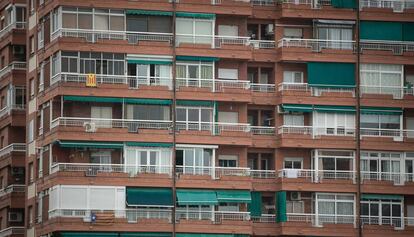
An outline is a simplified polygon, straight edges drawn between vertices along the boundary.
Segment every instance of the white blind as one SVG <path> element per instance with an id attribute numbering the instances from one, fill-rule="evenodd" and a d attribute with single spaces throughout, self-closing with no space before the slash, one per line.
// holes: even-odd
<path id="1" fill-rule="evenodd" d="M 228 69 L 220 68 L 219 67 L 218 72 L 219 79 L 230 79 L 237 80 L 238 78 L 238 69 Z"/>
<path id="2" fill-rule="evenodd" d="M 115 189 L 113 188 L 90 188 L 90 207 L 91 209 L 104 210 L 114 210 L 115 208 Z"/>
<path id="3" fill-rule="evenodd" d="M 87 186 L 81 187 L 71 187 L 61 186 L 61 192 L 60 199 L 61 207 L 59 208 L 66 209 L 87 209 Z"/>
<path id="4" fill-rule="evenodd" d="M 238 123 L 238 112 L 219 112 L 219 114 L 218 118 L 219 122 L 230 123 Z"/>
<path id="5" fill-rule="evenodd" d="M 238 36 L 238 26 L 236 25 L 219 25 L 218 28 L 218 34 L 222 36 Z"/>

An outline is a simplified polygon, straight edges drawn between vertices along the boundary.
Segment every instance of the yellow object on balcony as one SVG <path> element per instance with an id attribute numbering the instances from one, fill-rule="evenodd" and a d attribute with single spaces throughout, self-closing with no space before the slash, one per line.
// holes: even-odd
<path id="1" fill-rule="evenodd" d="M 87 73 L 86 83 L 86 87 L 96 87 L 97 85 L 96 78 L 96 74 L 90 74 L 92 73 L 88 74 Z"/>

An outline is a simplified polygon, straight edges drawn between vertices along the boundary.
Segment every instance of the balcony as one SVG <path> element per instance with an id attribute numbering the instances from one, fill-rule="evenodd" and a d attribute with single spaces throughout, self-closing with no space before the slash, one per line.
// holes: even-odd
<path id="1" fill-rule="evenodd" d="M 193 88 L 205 88 L 212 92 L 226 92 L 226 90 L 240 90 L 247 91 L 250 89 L 250 85 L 249 81 L 237 80 L 231 80 L 209 79 L 201 79 L 181 78 L 177 78 L 176 82 L 176 86 L 179 91 L 181 87 L 182 88 L 190 87 Z"/>
<path id="2" fill-rule="evenodd" d="M 2 38 L 11 31 L 15 29 L 25 29 L 26 22 L 15 22 L 6 26 L 1 30 L 0 31 L 0 38 Z"/>
<path id="3" fill-rule="evenodd" d="M 274 84 L 266 84 L 254 83 L 250 83 L 250 89 L 254 92 L 272 93 L 274 93 L 276 91 L 275 86 Z"/>
<path id="4" fill-rule="evenodd" d="M 26 144 L 22 143 L 14 143 L 5 147 L 0 150 L 0 157 L 3 157 L 9 155 L 13 152 L 19 152 L 23 153 L 26 152 Z"/>
<path id="5" fill-rule="evenodd" d="M 226 176 L 246 177 L 250 177 L 250 169 L 248 168 L 234 167 L 202 167 L 192 166 L 188 167 L 181 166 L 177 166 L 176 170 L 177 174 L 184 175 L 210 176 L 211 176 L 212 179 L 220 179 Z"/>
<path id="6" fill-rule="evenodd" d="M 377 172 L 361 171 L 361 182 L 368 181 L 385 181 L 393 183 L 393 185 L 405 185 L 406 183 L 410 183 L 414 182 L 414 177 L 412 173 L 382 172 Z"/>
<path id="7" fill-rule="evenodd" d="M 371 40 L 361 40 L 360 44 L 360 48 L 362 52 L 365 51 L 375 50 L 376 51 L 390 51 L 395 55 L 402 55 L 407 52 L 414 52 L 414 42 L 400 41 L 393 41 Z"/>
<path id="8" fill-rule="evenodd" d="M 287 213 L 287 222 L 295 222 L 310 223 L 315 227 L 321 227 L 325 224 L 353 224 L 355 228 L 356 222 L 356 217 L 353 215 L 334 215 L 324 214 L 302 213 Z"/>
<path id="9" fill-rule="evenodd" d="M 277 2 L 277 0 L 250 0 L 251 4 L 254 6 L 276 6 Z"/>
<path id="10" fill-rule="evenodd" d="M 179 208 L 176 212 L 176 220 L 179 224 L 181 220 L 198 220 L 211 221 L 215 223 L 220 223 L 223 221 L 250 221 L 250 212 L 241 212 L 219 211 L 195 211 L 179 210 Z"/>
<path id="11" fill-rule="evenodd" d="M 405 227 L 410 227 L 411 229 L 414 224 L 414 218 L 412 217 L 392 217 L 386 216 L 388 217 L 380 216 L 367 216 L 361 215 L 361 222 L 364 226 L 368 225 L 379 226 L 377 225 L 386 226 L 390 226 L 394 227 L 395 230 L 403 230 L 407 228 Z"/>
<path id="12" fill-rule="evenodd" d="M 320 52 L 324 49 L 349 50 L 354 50 L 355 48 L 355 41 L 339 40 L 334 40 L 312 39 L 303 39 L 287 38 L 283 38 L 278 41 L 278 48 L 306 48 L 311 49 L 312 52 Z"/>
<path id="13" fill-rule="evenodd" d="M 9 227 L 2 230 L 0 230 L 0 237 L 2 237 L 18 235 L 24 236 L 26 231 L 25 227 Z"/>
<path id="14" fill-rule="evenodd" d="M 8 194 L 15 193 L 24 193 L 25 191 L 25 187 L 27 186 L 23 185 L 19 185 L 15 184 L 16 185 L 10 185 L 7 187 L 0 190 L 0 197 L 2 197 Z"/>
<path id="15" fill-rule="evenodd" d="M 283 125 L 278 128 L 278 134 L 288 134 L 305 135 L 309 135 L 313 138 L 317 138 L 319 136 L 355 136 L 355 128 L 346 128 L 342 127 L 332 128 L 319 127 L 311 126 L 297 126 Z"/>
<path id="16" fill-rule="evenodd" d="M 414 137 L 414 130 L 387 129 L 367 128 L 361 128 L 360 132 L 361 136 L 368 137 L 389 137 L 394 139 L 394 141 L 405 141 L 408 139 L 413 139 Z"/>
<path id="17" fill-rule="evenodd" d="M 360 0 L 360 9 L 367 8 L 380 8 L 391 9 L 394 11 L 392 12 L 397 12 L 399 13 L 404 12 L 408 10 L 414 9 L 414 3 L 409 1 L 403 0 Z"/>
<path id="18" fill-rule="evenodd" d="M 13 111 L 20 111 L 24 112 L 25 108 L 25 105 L 10 105 L 12 106 L 7 106 L 1 109 L 0 112 L 0 118 L 7 116 L 9 116 L 12 112 Z"/>
<path id="19" fill-rule="evenodd" d="M 326 93 L 347 94 L 353 97 L 355 97 L 355 89 L 351 87 L 340 88 L 335 85 L 331 87 L 328 86 L 330 85 L 326 85 L 326 87 L 312 87 L 307 83 L 280 83 L 278 86 L 278 91 L 282 93 L 293 93 L 296 95 L 300 94 L 306 96 L 322 96 Z"/>
<path id="20" fill-rule="evenodd" d="M 382 86 L 365 86 L 361 85 L 360 88 L 361 94 L 385 95 L 390 95 L 394 99 L 403 99 L 405 95 L 406 96 L 414 96 L 414 92 L 413 88 L 403 87 Z"/>
<path id="21" fill-rule="evenodd" d="M 276 45 L 276 42 L 273 40 L 250 40 L 250 45 L 255 49 L 274 49 Z"/>
<path id="22" fill-rule="evenodd" d="M 0 70 L 0 78 L 4 77 L 6 75 L 12 71 L 13 70 L 26 70 L 26 62 L 12 62 L 12 63 L 5 67 L 1 69 Z"/>
<path id="23" fill-rule="evenodd" d="M 356 176 L 355 171 L 350 171 L 328 170 L 319 170 L 299 169 L 283 169 L 278 171 L 278 176 L 284 179 L 294 179 L 298 178 L 301 179 L 310 180 L 311 182 L 318 183 L 323 181 L 324 180 L 351 180 L 355 182 L 355 178 Z"/>

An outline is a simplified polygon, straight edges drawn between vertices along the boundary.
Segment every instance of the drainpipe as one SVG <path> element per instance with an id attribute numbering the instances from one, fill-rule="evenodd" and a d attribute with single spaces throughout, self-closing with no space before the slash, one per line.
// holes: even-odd
<path id="1" fill-rule="evenodd" d="M 355 73 L 356 85 L 355 89 L 356 103 L 356 134 L 355 132 L 356 138 L 356 157 L 355 155 L 357 172 L 356 179 L 357 184 L 356 207 L 356 220 L 358 231 L 358 236 L 361 237 L 363 236 L 362 230 L 361 215 L 361 168 L 360 161 L 361 145 L 360 122 L 360 79 L 360 58 L 361 54 L 360 45 L 360 1 L 356 0 L 356 23 L 355 36 L 357 60 L 355 68 Z"/>
<path id="2" fill-rule="evenodd" d="M 172 222 L 173 226 L 172 237 L 176 237 L 176 0 L 173 0 L 172 3 L 173 10 L 172 29 L 173 36 L 172 43 L 173 54 L 172 73 L 172 81 L 173 87 L 172 85 L 173 92 L 172 115 L 172 130 L 173 138 L 172 161 L 172 172 L 173 184 L 172 189 L 173 197 Z"/>

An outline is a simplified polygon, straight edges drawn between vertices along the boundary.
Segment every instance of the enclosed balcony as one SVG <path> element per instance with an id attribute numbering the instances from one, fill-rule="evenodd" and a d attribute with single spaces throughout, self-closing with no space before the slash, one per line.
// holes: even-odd
<path id="1" fill-rule="evenodd" d="M 0 69 L 0 79 L 7 75 L 8 74 L 15 70 L 22 71 L 26 71 L 26 62 L 12 62 L 7 66 Z"/>
<path id="2" fill-rule="evenodd" d="M 4 37 L 10 32 L 16 29 L 25 29 L 26 21 L 26 8 L 23 6 L 18 5 L 14 4 L 10 4 L 5 8 L 4 21 L 2 19 L 2 25 L 0 31 L 0 40 Z"/>

